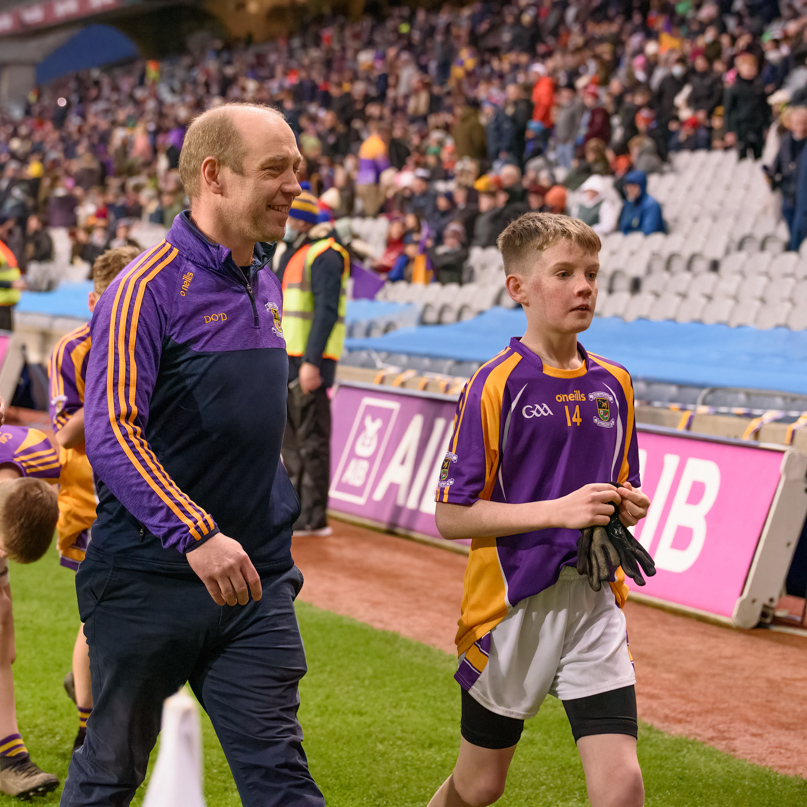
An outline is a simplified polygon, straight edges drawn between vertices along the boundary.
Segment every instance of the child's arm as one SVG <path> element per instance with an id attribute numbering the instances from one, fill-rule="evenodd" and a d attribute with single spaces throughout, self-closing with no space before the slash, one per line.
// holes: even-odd
<path id="1" fill-rule="evenodd" d="M 56 433 L 54 438 L 58 445 L 66 449 L 71 449 L 84 444 L 85 440 L 84 423 L 84 408 L 82 407 L 73 414 L 62 428 Z"/>
<path id="2" fill-rule="evenodd" d="M 502 503 L 479 499 L 470 506 L 437 502 L 435 515 L 437 528 L 443 538 L 450 540 L 474 538 L 500 537 L 531 531 L 556 527 L 576 529 L 597 525 L 606 526 L 613 511 L 613 504 L 621 504 L 621 497 L 612 485 L 605 483 L 592 483 L 558 499 L 518 504 Z"/>

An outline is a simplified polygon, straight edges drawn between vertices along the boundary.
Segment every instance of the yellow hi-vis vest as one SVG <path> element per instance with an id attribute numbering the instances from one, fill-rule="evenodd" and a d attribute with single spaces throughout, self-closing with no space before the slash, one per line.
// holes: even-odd
<path id="1" fill-rule="evenodd" d="M 10 249 L 0 240 L 0 281 L 13 281 L 21 278 L 21 273 L 16 264 L 16 259 Z M 4 288 L 0 288 L 0 306 L 9 306 L 14 305 L 19 302 L 21 295 L 19 289 Z"/>
<path id="2" fill-rule="evenodd" d="M 330 334 L 322 357 L 338 361 L 341 356 L 345 339 L 345 321 L 347 286 L 350 273 L 350 260 L 347 251 L 333 238 L 327 238 L 302 247 L 292 257 L 286 267 L 283 278 L 283 333 L 286 343 L 288 356 L 303 356 L 306 351 L 313 322 L 314 296 L 311 287 L 311 267 L 316 258 L 328 249 L 334 249 L 342 255 L 344 262 L 344 270 L 342 274 L 340 297 L 338 305 L 338 319 Z"/>

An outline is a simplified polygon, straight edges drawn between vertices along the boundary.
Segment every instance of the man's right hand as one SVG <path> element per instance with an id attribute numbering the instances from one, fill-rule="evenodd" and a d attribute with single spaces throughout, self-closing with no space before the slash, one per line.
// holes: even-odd
<path id="1" fill-rule="evenodd" d="M 592 483 L 554 501 L 553 514 L 554 526 L 575 529 L 581 529 L 598 525 L 604 526 L 608 524 L 615 507 L 620 505 L 621 499 L 614 486 L 609 483 Z"/>
<path id="2" fill-rule="evenodd" d="M 186 557 L 190 566 L 205 585 L 216 605 L 244 605 L 248 603 L 251 594 L 254 601 L 261 600 L 262 590 L 260 578 L 247 554 L 238 542 L 222 534 L 218 533 L 197 548 L 187 552 Z"/>

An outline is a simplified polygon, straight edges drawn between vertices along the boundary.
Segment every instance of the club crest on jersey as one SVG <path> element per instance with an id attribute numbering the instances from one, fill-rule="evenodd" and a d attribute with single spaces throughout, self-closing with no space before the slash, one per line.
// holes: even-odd
<path id="1" fill-rule="evenodd" d="M 457 462 L 457 455 L 452 452 L 448 452 L 446 455 L 441 467 L 440 480 L 444 482 L 448 480 L 451 464 Z M 453 478 L 449 483 L 449 484 L 453 483 Z"/>
<path id="2" fill-rule="evenodd" d="M 271 313 L 274 322 L 272 329 L 278 337 L 283 337 L 283 333 L 281 321 L 281 316 L 278 308 L 276 304 L 272 302 L 268 302 L 265 307 L 269 313 Z"/>
<path id="3" fill-rule="evenodd" d="M 611 404 L 615 402 L 614 398 L 611 394 L 601 391 L 590 393 L 588 397 L 590 401 L 595 401 L 597 409 L 597 417 L 593 418 L 595 424 L 602 427 L 610 428 L 615 425 L 615 419 L 611 417 Z"/>
<path id="4" fill-rule="evenodd" d="M 51 400 L 51 404 L 54 408 L 55 414 L 58 415 L 62 413 L 67 402 L 67 397 L 64 395 L 58 395 Z"/>

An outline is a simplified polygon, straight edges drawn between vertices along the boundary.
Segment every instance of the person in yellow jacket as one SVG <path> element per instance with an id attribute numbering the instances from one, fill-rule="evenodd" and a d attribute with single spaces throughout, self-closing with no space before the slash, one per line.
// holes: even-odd
<path id="1" fill-rule="evenodd" d="M 21 290 L 27 289 L 27 284 L 21 275 L 15 255 L 2 239 L 5 232 L 5 226 L 14 220 L 0 215 L 0 330 L 13 331 L 13 306 L 19 302 Z"/>
<path id="2" fill-rule="evenodd" d="M 287 424 L 282 447 L 282 459 L 301 502 L 301 514 L 294 528 L 295 534 L 329 535 L 332 531 L 326 522 L 329 484 L 331 417 L 328 390 L 334 383 L 337 363 L 341 356 L 345 335 L 345 315 L 347 283 L 350 272 L 350 258 L 330 222 L 317 224 L 319 212 L 316 196 L 305 191 L 292 202 L 288 218 L 285 250 L 280 249 L 274 268 L 283 286 L 283 307 L 282 330 L 289 358 L 289 390 L 287 408 Z"/>

